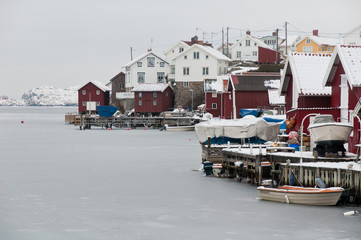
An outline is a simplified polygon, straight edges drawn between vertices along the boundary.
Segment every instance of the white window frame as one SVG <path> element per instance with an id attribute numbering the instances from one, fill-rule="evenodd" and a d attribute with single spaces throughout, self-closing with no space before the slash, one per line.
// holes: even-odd
<path id="1" fill-rule="evenodd" d="M 157 92 L 153 92 L 153 98 L 157 98 Z"/>
<path id="2" fill-rule="evenodd" d="M 169 96 L 168 92 L 165 92 L 165 97 L 167 98 Z"/>
<path id="3" fill-rule="evenodd" d="M 82 95 L 86 95 L 86 90 L 82 90 Z"/>
<path id="4" fill-rule="evenodd" d="M 157 83 L 164 83 L 165 78 L 164 75 L 165 77 L 165 72 L 157 72 Z"/>
<path id="5" fill-rule="evenodd" d="M 142 67 L 142 62 L 137 62 L 137 67 Z"/>
<path id="6" fill-rule="evenodd" d="M 187 75 L 188 76 L 190 71 L 189 68 L 190 67 L 183 67 L 183 75 Z"/>
<path id="7" fill-rule="evenodd" d="M 195 59 L 199 59 L 199 55 L 200 56 L 199 52 L 193 52 L 193 58 Z"/>
<path id="8" fill-rule="evenodd" d="M 147 66 L 150 67 L 155 67 L 155 57 L 147 57 Z"/>
<path id="9" fill-rule="evenodd" d="M 207 67 L 203 67 L 202 70 L 202 74 L 205 75 L 209 75 L 209 68 Z"/>
<path id="10" fill-rule="evenodd" d="M 250 40 L 246 40 L 246 46 L 250 46 L 251 42 Z"/>
<path id="11" fill-rule="evenodd" d="M 212 109 L 217 109 L 217 103 L 212 103 Z"/>
<path id="12" fill-rule="evenodd" d="M 242 52 L 241 51 L 237 51 L 236 53 L 236 57 L 239 58 L 241 58 L 242 54 Z"/>
<path id="13" fill-rule="evenodd" d="M 253 56 L 257 56 L 257 51 L 253 51 L 252 54 Z"/>
<path id="14" fill-rule="evenodd" d="M 311 39 L 307 38 L 306 40 L 306 44 L 310 44 L 311 43 Z"/>
<path id="15" fill-rule="evenodd" d="M 142 100 L 138 100 L 138 106 L 142 106 Z"/>
<path id="16" fill-rule="evenodd" d="M 216 91 L 212 91 L 212 98 L 217 98 L 217 92 Z"/>
<path id="17" fill-rule="evenodd" d="M 189 82 L 183 82 L 183 87 L 189 87 Z"/>
<path id="18" fill-rule="evenodd" d="M 312 53 L 312 49 L 313 51 L 312 46 L 304 46 L 303 48 L 303 52 L 306 53 Z"/>
<path id="19" fill-rule="evenodd" d="M 137 72 L 137 83 L 145 83 L 145 72 Z M 141 78 L 141 74 L 142 76 L 144 78 Z"/>
<path id="20" fill-rule="evenodd" d="M 82 101 L 82 106 L 86 106 L 86 101 Z"/>
<path id="21" fill-rule="evenodd" d="M 100 106 L 100 101 L 98 101 L 96 102 L 97 106 Z"/>
<path id="22" fill-rule="evenodd" d="M 165 63 L 163 62 L 158 63 L 160 64 L 160 67 L 164 67 L 165 65 Z"/>
<path id="23" fill-rule="evenodd" d="M 153 100 L 153 106 L 157 106 L 157 100 Z"/>
<path id="24" fill-rule="evenodd" d="M 141 98 L 142 98 L 142 92 L 138 92 L 138 97 Z"/>
<path id="25" fill-rule="evenodd" d="M 96 95 L 100 95 L 100 90 L 96 90 Z"/>

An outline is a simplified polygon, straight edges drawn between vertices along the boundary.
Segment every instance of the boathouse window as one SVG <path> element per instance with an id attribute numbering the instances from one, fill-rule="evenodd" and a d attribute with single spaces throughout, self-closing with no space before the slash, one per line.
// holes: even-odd
<path id="1" fill-rule="evenodd" d="M 142 100 L 139 100 L 138 103 L 139 106 L 142 106 Z"/>
<path id="2" fill-rule="evenodd" d="M 165 73 L 163 72 L 157 72 L 157 82 L 160 83 L 164 83 L 164 77 Z"/>
<path id="3" fill-rule="evenodd" d="M 165 92 L 165 97 L 168 97 L 168 92 Z"/>
<path id="4" fill-rule="evenodd" d="M 148 66 L 149 67 L 154 67 L 155 65 L 155 58 L 153 57 L 149 57 L 147 58 Z"/>
<path id="5" fill-rule="evenodd" d="M 137 76 L 138 83 L 145 83 L 145 72 L 139 72 L 138 71 Z"/>
<path id="6" fill-rule="evenodd" d="M 160 67 L 164 67 L 164 62 L 160 62 Z"/>
<path id="7" fill-rule="evenodd" d="M 140 67 L 142 67 L 142 62 L 137 62 L 137 66 Z"/>
<path id="8" fill-rule="evenodd" d="M 142 96 L 142 92 L 139 92 L 138 95 L 139 98 L 143 97 Z"/>
<path id="9" fill-rule="evenodd" d="M 96 90 L 96 95 L 100 95 L 100 90 Z"/>
<path id="10" fill-rule="evenodd" d="M 153 97 L 156 98 L 157 96 L 157 92 L 153 92 Z"/>
<path id="11" fill-rule="evenodd" d="M 215 92 L 212 92 L 212 98 L 217 98 L 217 92 L 213 91 Z"/>
<path id="12" fill-rule="evenodd" d="M 157 106 L 157 101 L 155 100 L 153 100 L 153 106 Z"/>
<path id="13" fill-rule="evenodd" d="M 86 106 L 86 102 L 84 101 L 82 101 L 82 106 Z"/>
<path id="14" fill-rule="evenodd" d="M 212 103 L 212 109 L 217 109 L 217 103 Z"/>
<path id="15" fill-rule="evenodd" d="M 86 95 L 86 90 L 82 90 L 82 94 L 85 95 Z"/>
<path id="16" fill-rule="evenodd" d="M 100 106 L 100 102 L 98 100 L 97 102 L 97 106 Z"/>

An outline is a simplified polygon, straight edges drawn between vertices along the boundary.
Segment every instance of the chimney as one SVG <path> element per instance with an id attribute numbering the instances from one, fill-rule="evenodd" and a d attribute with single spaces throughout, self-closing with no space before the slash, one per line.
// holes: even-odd
<path id="1" fill-rule="evenodd" d="M 148 52 L 151 52 L 153 50 L 150 48 L 149 47 Z"/>
<path id="2" fill-rule="evenodd" d="M 272 36 L 277 36 L 277 34 L 278 33 L 274 32 L 273 31 Z"/>
<path id="3" fill-rule="evenodd" d="M 314 29 L 313 32 L 313 36 L 318 36 L 318 29 Z"/>
<path id="4" fill-rule="evenodd" d="M 252 34 L 251 33 L 250 30 L 247 30 L 246 33 L 248 35 Z"/>
<path id="5" fill-rule="evenodd" d="M 195 37 L 191 38 L 191 42 L 193 43 L 197 43 L 198 41 L 198 37 L 197 36 L 193 36 Z"/>

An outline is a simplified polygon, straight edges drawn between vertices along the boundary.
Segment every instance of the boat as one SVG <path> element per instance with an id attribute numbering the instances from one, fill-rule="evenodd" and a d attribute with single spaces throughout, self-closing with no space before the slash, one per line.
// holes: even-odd
<path id="1" fill-rule="evenodd" d="M 325 144 L 329 145 L 338 144 L 343 144 L 348 142 L 348 138 L 354 126 L 348 123 L 336 122 L 335 121 L 332 115 L 317 115 L 312 123 L 309 125 L 308 130 L 310 133 L 311 137 L 316 144 Z"/>
<path id="2" fill-rule="evenodd" d="M 264 200 L 277 202 L 297 204 L 312 205 L 336 205 L 344 190 L 344 189 L 340 187 L 320 188 L 312 188 L 284 185 L 276 188 L 261 186 L 257 188 L 260 199 Z"/>
<path id="3" fill-rule="evenodd" d="M 166 126 L 166 131 L 173 132 L 178 132 L 189 131 L 193 131 L 195 130 L 195 126 L 194 125 L 191 125 L 187 126 Z"/>

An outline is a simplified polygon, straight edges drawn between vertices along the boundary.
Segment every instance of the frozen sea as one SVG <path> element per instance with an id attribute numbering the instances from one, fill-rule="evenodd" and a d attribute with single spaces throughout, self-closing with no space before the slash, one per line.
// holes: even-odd
<path id="1" fill-rule="evenodd" d="M 189 239 L 356 239 L 361 239 L 361 216 L 342 216 L 343 212 L 361 209 L 357 207 L 318 207 L 276 203 L 258 200 L 256 186 L 230 179 L 221 179 L 206 176 L 200 171 L 201 149 L 194 132 L 167 132 L 156 130 L 133 129 L 129 131 L 123 129 L 103 130 L 99 128 L 81 131 L 76 126 L 64 124 L 64 113 L 77 110 L 73 108 L 16 107 L 0 107 L 0 240 L 43 240 L 158 239 L 184 240 Z"/>

